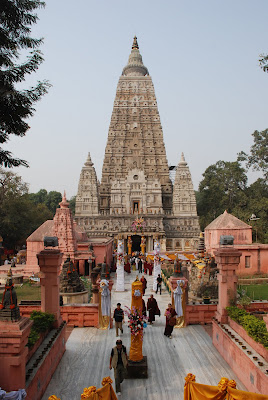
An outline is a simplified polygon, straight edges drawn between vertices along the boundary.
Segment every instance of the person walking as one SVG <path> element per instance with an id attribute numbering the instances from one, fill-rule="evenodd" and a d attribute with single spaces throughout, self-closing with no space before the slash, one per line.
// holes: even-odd
<path id="1" fill-rule="evenodd" d="M 142 261 L 139 257 L 138 265 L 138 269 L 139 273 L 142 273 Z"/>
<path id="2" fill-rule="evenodd" d="M 137 256 L 135 259 L 135 270 L 134 268 L 135 271 L 138 270 L 138 264 L 139 260 Z"/>
<path id="3" fill-rule="evenodd" d="M 152 325 L 155 320 L 155 315 L 159 315 L 160 317 L 160 312 L 156 299 L 151 295 L 147 302 L 147 310 L 149 314 L 148 322 Z"/>
<path id="4" fill-rule="evenodd" d="M 140 280 L 142 282 L 143 288 L 143 295 L 145 295 L 145 291 L 147 287 L 147 281 L 145 277 L 144 278 L 144 274 Z"/>
<path id="5" fill-rule="evenodd" d="M 117 396 L 121 396 L 121 384 L 125 378 L 126 377 L 128 362 L 128 358 L 126 350 L 126 347 L 122 344 L 122 340 L 117 340 L 116 342 L 116 346 L 112 349 L 110 359 L 110 371 L 113 367 L 114 373 L 116 389 Z"/>
<path id="6" fill-rule="evenodd" d="M 174 308 L 172 308 L 172 305 L 173 304 L 169 303 L 164 315 L 166 316 L 166 324 L 165 328 L 164 335 L 172 339 L 172 334 L 174 326 L 176 323 L 176 317 L 175 317 L 177 314 Z"/>
<path id="7" fill-rule="evenodd" d="M 124 318 L 124 313 L 122 309 L 121 308 L 121 303 L 117 303 L 117 307 L 114 311 L 113 318 L 115 319 L 115 323 L 116 335 L 118 338 L 118 329 L 120 329 L 123 335 L 123 331 L 122 322 Z"/>
<path id="8" fill-rule="evenodd" d="M 160 274 L 158 274 L 157 281 L 157 285 L 156 294 L 158 293 L 158 289 L 160 290 L 160 294 L 161 296 L 162 286 L 162 276 L 161 278 Z"/>

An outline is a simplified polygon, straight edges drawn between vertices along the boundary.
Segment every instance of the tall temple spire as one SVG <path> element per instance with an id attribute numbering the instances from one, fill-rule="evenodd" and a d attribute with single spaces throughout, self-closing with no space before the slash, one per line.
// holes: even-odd
<path id="1" fill-rule="evenodd" d="M 140 245 L 135 240 L 139 235 L 132 235 L 133 221 L 137 215 L 142 215 L 146 225 L 142 233 L 144 237 L 139 240 L 146 241 L 147 251 L 153 251 L 154 238 L 156 234 L 163 239 L 163 246 L 168 250 L 177 249 L 197 249 L 200 229 L 196 212 L 195 195 L 188 166 L 183 154 L 178 164 L 175 182 L 173 186 L 170 179 L 162 128 L 153 82 L 143 62 L 136 35 L 131 45 L 131 52 L 118 82 L 109 129 L 102 170 L 101 183 L 97 181 L 96 173 L 89 154 L 81 172 L 76 200 L 75 217 L 79 225 L 83 226 L 88 235 L 95 237 L 102 236 L 121 237 L 125 242 L 133 240 L 132 251 L 139 251 Z"/>
<path id="2" fill-rule="evenodd" d="M 122 74 L 124 76 L 144 76 L 149 75 L 148 69 L 144 66 L 142 59 L 142 57 L 139 51 L 139 45 L 138 47 L 137 37 L 135 36 L 133 40 L 132 48 L 131 53 L 129 57 L 127 66 L 124 67 Z"/>
<path id="3" fill-rule="evenodd" d="M 139 49 L 139 48 L 136 35 L 135 35 L 133 40 L 132 49 Z"/>

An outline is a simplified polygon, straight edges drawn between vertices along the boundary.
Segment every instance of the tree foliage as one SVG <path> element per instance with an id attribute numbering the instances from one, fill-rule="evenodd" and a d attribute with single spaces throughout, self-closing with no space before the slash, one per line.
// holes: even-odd
<path id="1" fill-rule="evenodd" d="M 60 192 L 54 191 L 47 192 L 45 189 L 41 189 L 36 193 L 31 193 L 29 196 L 32 202 L 33 201 L 36 205 L 40 204 L 44 204 L 53 214 L 54 215 L 62 199 L 62 196 Z"/>
<path id="2" fill-rule="evenodd" d="M 253 167 L 254 170 L 262 171 L 263 174 L 266 180 L 268 179 L 268 129 L 264 129 L 266 130 L 260 132 L 256 130 L 252 135 L 253 136 L 254 144 L 251 146 L 249 155 L 242 151 L 238 155 L 238 161 L 245 161 L 247 168 Z"/>
<path id="3" fill-rule="evenodd" d="M 260 56 L 261 58 L 259 59 L 260 67 L 262 68 L 264 72 L 268 72 L 268 55 L 261 54 Z"/>
<path id="4" fill-rule="evenodd" d="M 0 233 L 3 238 L 3 243 L 5 247 L 13 249 L 24 244 L 28 236 L 44 222 L 49 219 L 53 219 L 53 213 L 49 210 L 45 204 L 34 204 L 31 200 L 28 191 L 28 187 L 19 176 L 12 172 L 0 169 Z"/>
<path id="5" fill-rule="evenodd" d="M 239 162 L 232 162 L 218 161 L 217 163 L 208 167 L 203 174 L 203 179 L 199 185 L 199 190 L 197 194 L 197 209 L 200 220 L 201 229 L 204 229 L 209 223 L 226 210 L 230 213 L 237 204 L 242 204 L 246 201 L 244 191 L 247 181 L 247 177 L 244 170 L 241 166 Z"/>
<path id="6" fill-rule="evenodd" d="M 246 185 L 247 181 L 245 171 L 238 162 L 231 163 L 219 161 L 215 164 L 208 167 L 203 175 L 203 179 L 200 183 L 198 192 L 196 192 L 197 207 L 197 211 L 200 218 L 200 225 L 202 230 L 218 216 L 226 210 L 245 222 L 252 225 L 253 241 L 268 243 L 268 188 L 265 179 L 259 179 L 249 186 Z M 255 221 L 251 221 L 250 218 L 253 213 L 259 218 Z"/>
<path id="7" fill-rule="evenodd" d="M 69 201 L 69 207 L 71 210 L 74 217 L 75 214 L 75 210 L 76 200 L 76 196 L 72 196 L 70 200 Z"/>
<path id="8" fill-rule="evenodd" d="M 47 91 L 50 85 L 46 80 L 42 82 L 38 81 L 35 87 L 31 87 L 23 90 L 18 90 L 17 86 L 26 80 L 28 75 L 36 72 L 43 60 L 39 47 L 43 41 L 42 39 L 35 39 L 30 36 L 32 25 L 36 23 L 38 19 L 35 10 L 45 6 L 44 2 L 37 0 L 1 0 L 0 7 L 0 144 L 7 143 L 11 135 L 24 136 L 29 128 L 28 124 L 25 120 L 33 115 L 35 110 L 33 106 Z M 10 152 L 0 147 L 0 165 L 7 167 L 15 167 L 20 165 L 29 166 L 25 160 L 14 158 Z M 22 51 L 27 55 L 25 61 L 18 62 Z"/>

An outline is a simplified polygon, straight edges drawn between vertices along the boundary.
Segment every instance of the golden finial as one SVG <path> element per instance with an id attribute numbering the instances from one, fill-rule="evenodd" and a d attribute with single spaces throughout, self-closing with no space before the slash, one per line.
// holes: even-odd
<path id="1" fill-rule="evenodd" d="M 139 48 L 136 35 L 135 34 L 133 41 L 132 49 L 139 49 Z"/>

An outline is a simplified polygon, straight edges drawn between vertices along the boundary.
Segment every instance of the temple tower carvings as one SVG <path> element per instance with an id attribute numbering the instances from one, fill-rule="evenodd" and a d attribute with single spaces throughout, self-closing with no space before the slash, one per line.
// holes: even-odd
<path id="1" fill-rule="evenodd" d="M 81 172 L 76 203 L 75 219 L 92 236 L 113 236 L 121 234 L 126 241 L 128 235 L 133 235 L 131 228 L 132 223 L 135 218 L 142 215 L 145 221 L 145 226 L 143 233 L 147 238 L 146 251 L 153 250 L 153 239 L 157 234 L 162 240 L 162 248 L 166 246 L 165 239 L 170 237 L 169 246 L 172 250 L 177 243 L 183 249 L 187 237 L 188 247 L 193 248 L 198 243 L 199 227 L 194 192 L 189 169 L 184 159 L 179 162 L 174 188 L 170 179 L 161 123 L 153 83 L 148 71 L 143 62 L 136 37 L 134 37 L 131 53 L 127 63 L 118 82 L 108 135 L 102 171 L 101 183 L 99 187 L 94 167 L 89 157 Z M 181 217 L 182 228 L 178 229 L 178 217 Z M 173 242 L 175 237 L 182 238 L 182 241 Z"/>

